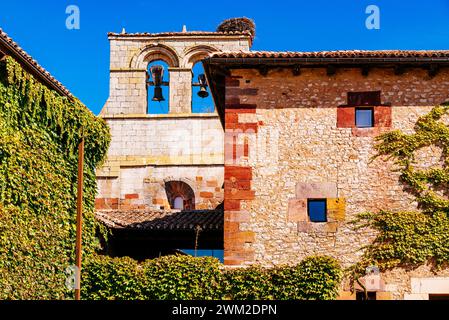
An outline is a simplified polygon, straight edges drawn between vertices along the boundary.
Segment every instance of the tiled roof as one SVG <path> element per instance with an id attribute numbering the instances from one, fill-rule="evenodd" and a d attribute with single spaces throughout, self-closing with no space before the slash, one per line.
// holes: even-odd
<path id="1" fill-rule="evenodd" d="M 163 231 L 175 230 L 182 231 L 195 230 L 198 225 L 204 230 L 223 230 L 224 220 L 224 215 L 222 210 L 199 210 L 175 212 L 152 211 L 142 210 L 107 210 L 95 212 L 97 219 L 102 222 L 108 227 L 116 229 L 133 229 Z"/>
<path id="2" fill-rule="evenodd" d="M 151 33 L 114 33 L 112 32 L 108 33 L 108 36 L 132 37 L 160 37 L 179 36 L 183 36 L 187 37 L 192 36 L 240 36 L 238 35 L 247 36 L 251 36 L 251 33 L 249 31 L 245 31 L 239 32 L 241 31 L 222 32 L 200 31 L 189 31 L 185 32 L 173 32 Z"/>
<path id="3" fill-rule="evenodd" d="M 449 57 L 449 50 L 379 50 L 375 51 L 355 50 L 347 50 L 343 51 L 330 51 L 308 52 L 283 52 L 261 51 L 242 51 L 228 52 L 230 51 L 217 52 L 210 54 L 210 58 L 424 58 L 422 57 L 431 58 L 444 58 Z"/>
<path id="4" fill-rule="evenodd" d="M 31 70 L 28 70 L 38 77 L 42 78 L 48 86 L 62 94 L 67 96 L 72 97 L 72 95 L 67 88 L 66 88 L 47 71 L 35 60 L 26 52 L 14 41 L 0 28 L 0 44 L 4 45 L 6 49 L 11 52 L 4 52 L 12 55 L 12 56 Z"/>

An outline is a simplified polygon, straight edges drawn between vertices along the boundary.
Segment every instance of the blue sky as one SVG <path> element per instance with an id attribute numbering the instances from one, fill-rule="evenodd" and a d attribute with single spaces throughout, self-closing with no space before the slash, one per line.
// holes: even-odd
<path id="1" fill-rule="evenodd" d="M 129 32 L 150 32 L 181 31 L 183 23 L 190 30 L 214 30 L 221 21 L 230 17 L 245 16 L 255 19 L 257 28 L 253 50 L 290 51 L 361 49 L 449 49 L 449 0 L 377 0 L 289 1 L 266 2 L 249 0 L 241 1 L 213 1 L 207 2 L 130 0 L 126 1 L 106 0 L 91 1 L 83 0 L 43 0 L 37 1 L 24 0 L 20 1 L 2 1 L 0 16 L 0 27 L 88 106 L 97 115 L 108 97 L 109 44 L 107 38 L 107 31 L 120 32 L 123 26 Z M 69 30 L 65 27 L 66 7 L 73 4 L 80 8 L 81 18 L 81 30 Z M 372 4 L 380 7 L 381 17 L 380 30 L 369 30 L 365 27 L 366 7 Z"/>

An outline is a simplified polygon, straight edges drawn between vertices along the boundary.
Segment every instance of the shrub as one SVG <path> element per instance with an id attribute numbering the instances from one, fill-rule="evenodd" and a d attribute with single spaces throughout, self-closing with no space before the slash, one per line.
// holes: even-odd
<path id="1" fill-rule="evenodd" d="M 188 256 L 170 256 L 147 261 L 139 265 L 134 261 L 128 258 L 115 259 L 103 256 L 96 256 L 88 261 L 82 272 L 82 295 L 83 299 L 152 300 L 216 300 L 220 299 L 241 300 L 280 300 L 333 299 L 337 296 L 341 275 L 341 270 L 337 262 L 331 258 L 325 257 L 310 257 L 304 260 L 296 266 L 286 266 L 269 269 L 254 266 L 250 267 L 225 270 L 216 258 L 196 258 Z"/>

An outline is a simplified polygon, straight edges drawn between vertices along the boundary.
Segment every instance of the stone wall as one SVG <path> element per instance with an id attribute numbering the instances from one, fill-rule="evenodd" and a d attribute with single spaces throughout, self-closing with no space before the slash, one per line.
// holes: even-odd
<path id="1" fill-rule="evenodd" d="M 328 76 L 325 69 L 302 69 L 301 75 L 295 76 L 288 70 L 272 70 L 264 77 L 256 70 L 234 70 L 226 81 L 225 190 L 225 262 L 229 265 L 242 265 L 256 263 L 269 266 L 296 263 L 308 255 L 323 254 L 336 257 L 345 268 L 356 262 L 362 253 L 360 248 L 371 241 L 375 235 L 368 231 L 355 231 L 348 222 L 359 213 L 381 209 L 398 210 L 415 210 L 417 205 L 412 196 L 404 191 L 392 164 L 381 159 L 371 160 L 375 153 L 373 147 L 375 135 L 393 129 L 400 129 L 410 133 L 418 117 L 430 111 L 432 107 L 449 99 L 449 70 L 443 69 L 436 77 L 430 78 L 426 71 L 418 69 L 409 70 L 404 75 L 395 75 L 392 69 L 372 69 L 368 76 L 362 76 L 359 69 L 339 69 L 335 76 Z M 347 104 L 347 92 L 382 91 L 382 105 L 392 105 L 384 114 L 386 120 L 379 128 L 356 129 L 338 125 L 338 107 Z M 312 223 L 308 221 L 306 203 L 307 198 L 328 198 L 328 223 Z M 434 159 L 434 154 L 424 154 L 423 159 Z M 401 283 L 402 288 L 410 285 Z"/>
<path id="2" fill-rule="evenodd" d="M 126 116 L 106 118 L 113 137 L 106 162 L 97 174 L 99 184 L 98 209 L 119 209 L 123 210 L 132 209 L 169 209 L 164 183 L 170 181 L 185 181 L 195 192 L 195 207 L 199 209 L 214 209 L 223 199 L 223 129 L 216 114 L 177 115 L 143 116 Z"/>

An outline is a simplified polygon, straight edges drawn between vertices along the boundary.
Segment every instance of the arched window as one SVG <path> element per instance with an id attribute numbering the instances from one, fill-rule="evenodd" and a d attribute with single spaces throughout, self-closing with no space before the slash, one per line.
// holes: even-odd
<path id="1" fill-rule="evenodd" d="M 167 63 L 161 60 L 151 61 L 148 66 L 147 77 L 147 90 L 148 110 L 148 114 L 169 114 L 169 98 L 170 100 L 169 91 L 169 73 L 168 69 L 169 67 Z"/>
<path id="2" fill-rule="evenodd" d="M 193 190 L 187 183 L 180 181 L 170 181 L 165 183 L 165 188 L 168 200 L 172 209 L 179 210 L 195 210 L 195 195 Z"/>
<path id="3" fill-rule="evenodd" d="M 192 73 L 192 113 L 212 113 L 215 109 L 213 100 L 206 79 L 204 75 L 204 70 L 203 65 L 200 61 L 193 66 Z"/>
<path id="4" fill-rule="evenodd" d="M 173 209 L 178 210 L 184 210 L 184 199 L 181 197 L 179 196 L 174 199 L 174 205 Z"/>

